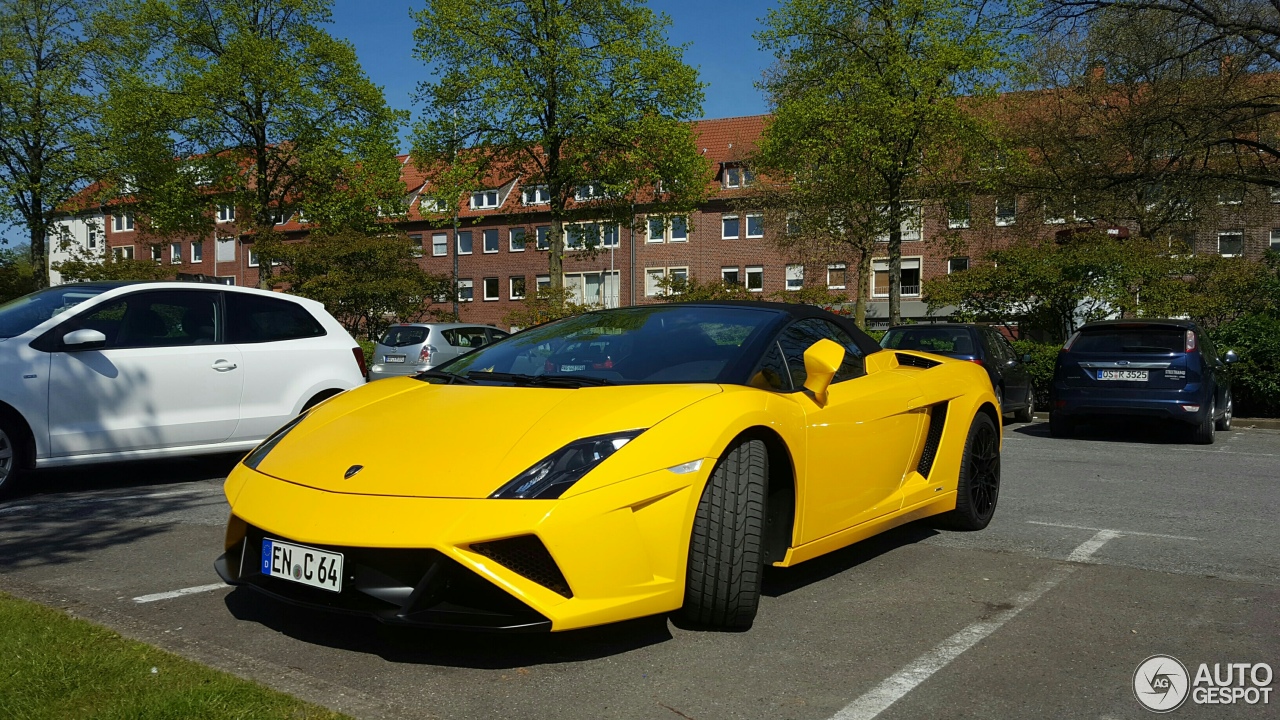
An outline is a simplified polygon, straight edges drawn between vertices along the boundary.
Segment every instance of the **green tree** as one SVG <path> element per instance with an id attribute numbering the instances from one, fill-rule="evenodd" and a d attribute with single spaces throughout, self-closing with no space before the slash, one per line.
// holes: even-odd
<path id="1" fill-rule="evenodd" d="M 37 276 L 39 275 L 30 261 L 29 253 L 25 247 L 16 247 L 10 248 L 0 247 L 0 304 L 29 293 L 38 289 Z"/>
<path id="2" fill-rule="evenodd" d="M 64 247 L 70 252 L 68 259 L 52 264 L 52 269 L 59 272 L 64 283 L 106 281 L 161 280 L 172 280 L 176 275 L 171 268 L 148 259 L 117 258 L 105 244 L 98 250 L 92 251 L 73 243 L 65 242 Z"/>
<path id="3" fill-rule="evenodd" d="M 306 242 L 282 244 L 276 252 L 283 269 L 278 281 L 289 284 L 289 292 L 319 301 L 355 337 L 377 340 L 391 323 L 419 321 L 429 317 L 438 319 L 445 314 L 432 304 L 438 299 L 448 299 L 453 292 L 450 278 L 424 272 L 417 263 L 414 244 L 403 234 L 368 235 L 354 230 L 342 230 L 334 233 L 320 232 L 312 234 Z"/>
<path id="4" fill-rule="evenodd" d="M 31 266 L 43 269 L 48 265 L 48 238 L 61 205 L 87 184 L 91 175 L 87 127 L 96 107 L 90 73 L 97 46 L 86 31 L 86 14 L 90 4 L 75 0 L 0 0 L 0 221 L 14 221 L 27 227 Z M 49 278 L 44 271 L 35 273 L 35 281 L 43 288 Z"/>
<path id="5" fill-rule="evenodd" d="M 917 221 L 920 198 L 943 198 L 972 191 L 979 164 L 989 164 L 997 145 L 995 128 L 961 100 L 992 95 L 997 75 L 1011 67 L 1006 48 L 1017 39 L 992 4 L 977 0 L 789 0 L 769 13 L 756 39 L 778 62 L 762 83 L 775 114 L 761 141 L 756 159 L 761 173 L 772 174 L 784 199 L 776 204 L 799 217 L 800 231 L 832 245 L 851 245 L 863 265 L 863 278 L 875 238 L 886 234 L 890 268 L 890 323 L 901 320 L 901 248 L 903 224 Z"/>
<path id="6" fill-rule="evenodd" d="M 466 0 L 428 0 L 424 9 L 416 12 L 415 55 L 433 70 L 434 78 L 419 85 L 418 96 L 425 116 L 415 131 L 414 154 L 425 167 L 448 165 L 462 146 L 474 151 L 474 183 L 492 188 L 519 179 L 525 187 L 544 187 L 551 219 L 549 266 L 553 288 L 562 287 L 566 221 L 593 220 L 632 221 L 635 202 L 644 202 L 652 212 L 687 212 L 706 195 L 708 167 L 695 146 L 688 120 L 699 115 L 703 94 L 694 69 L 683 63 L 683 47 L 669 44 L 665 35 L 670 20 L 634 0 L 545 0 L 538 2 L 477 3 Z M 582 237 L 582 250 L 592 252 L 599 248 L 601 237 Z"/>
<path id="7" fill-rule="evenodd" d="M 381 219 L 403 215 L 405 195 L 396 154 L 396 133 L 403 116 L 387 107 L 382 91 L 365 76 L 351 44 L 333 37 L 322 27 L 331 21 L 330 0 L 120 0 L 105 24 L 114 23 L 131 53 L 112 79 L 102 120 L 113 167 L 109 190 L 131 195 L 149 233 L 160 236 L 190 234 L 206 236 L 215 228 L 215 208 L 222 204 L 237 207 L 236 230 L 255 234 L 263 286 L 271 286 L 271 256 L 281 250 L 274 232 L 277 221 L 296 212 L 319 228 L 376 231 Z"/>

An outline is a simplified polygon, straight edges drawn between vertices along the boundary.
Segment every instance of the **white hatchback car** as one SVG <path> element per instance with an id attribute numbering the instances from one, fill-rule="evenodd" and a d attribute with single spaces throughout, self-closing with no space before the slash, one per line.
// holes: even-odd
<path id="1" fill-rule="evenodd" d="M 30 294 L 0 306 L 0 494 L 25 470 L 85 463 L 250 450 L 286 421 L 322 400 L 364 383 L 364 355 L 354 340 L 319 302 L 260 290 L 179 282 L 69 284 Z"/>

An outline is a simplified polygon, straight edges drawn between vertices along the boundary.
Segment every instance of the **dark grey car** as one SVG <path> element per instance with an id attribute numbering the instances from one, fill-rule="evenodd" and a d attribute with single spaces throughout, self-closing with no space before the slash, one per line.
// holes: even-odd
<path id="1" fill-rule="evenodd" d="M 457 323 L 413 323 L 391 325 L 374 349 L 373 362 L 369 374 L 369 380 L 412 375 L 428 370 L 474 349 L 506 337 L 508 333 L 492 326 Z"/>

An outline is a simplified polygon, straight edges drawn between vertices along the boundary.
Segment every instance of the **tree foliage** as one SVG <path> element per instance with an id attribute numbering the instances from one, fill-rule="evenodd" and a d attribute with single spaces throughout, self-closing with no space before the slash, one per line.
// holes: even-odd
<path id="1" fill-rule="evenodd" d="M 29 254 L 25 247 L 18 247 L 12 248 L 0 247 L 0 304 L 12 299 L 38 290 L 37 273 L 30 261 Z"/>
<path id="2" fill-rule="evenodd" d="M 0 221 L 15 221 L 27 227 L 31 266 L 45 268 L 49 251 L 46 240 L 60 207 L 82 187 L 93 174 L 89 122 L 96 108 L 91 71 L 94 58 L 100 48 L 87 31 L 87 12 L 93 6 L 80 0 L 0 0 Z M 35 280 L 40 287 L 47 283 L 46 273 L 35 273 Z"/>
<path id="3" fill-rule="evenodd" d="M 229 204 L 239 209 L 235 225 L 240 232 L 271 233 L 278 219 L 298 212 L 318 228 L 377 230 L 380 215 L 393 217 L 403 213 L 404 194 L 396 152 L 396 132 L 402 116 L 388 108 L 381 89 L 366 77 L 349 42 L 336 39 L 322 28 L 330 21 L 331 0 L 118 0 L 102 22 L 117 28 L 124 58 L 111 83 L 101 123 L 114 170 L 104 190 L 129 195 L 145 221 L 142 228 L 157 236 L 212 233 L 216 206 Z M 262 257 L 263 284 L 270 284 L 270 258 Z"/>
<path id="4" fill-rule="evenodd" d="M 174 280 L 175 274 L 172 268 L 150 259 L 120 258 L 115 256 L 105 244 L 97 250 L 91 250 L 63 239 L 62 245 L 69 255 L 68 259 L 53 263 L 52 268 L 60 274 L 64 283 L 103 281 Z"/>
<path id="5" fill-rule="evenodd" d="M 439 299 L 449 299 L 453 290 L 451 278 L 425 273 L 416 262 L 414 246 L 404 234 L 369 235 L 355 230 L 342 230 L 332 233 L 313 233 L 306 242 L 283 243 L 271 252 L 283 263 L 279 281 L 288 284 L 291 293 L 319 301 L 355 337 L 377 340 L 389 325 L 396 322 L 414 322 L 427 318 L 440 319 L 446 315 L 443 309 L 432 304 Z"/>
<path id="6" fill-rule="evenodd" d="M 596 305 L 578 303 L 574 292 L 568 288 L 543 287 L 525 297 L 518 306 L 503 318 L 509 327 L 525 329 L 563 318 L 574 316 L 602 308 Z"/>
<path id="7" fill-rule="evenodd" d="M 787 242 L 847 250 L 858 261 L 864 297 L 868 263 L 877 237 L 885 234 L 890 265 L 890 322 L 900 321 L 902 224 L 916 220 L 918 208 L 909 201 L 971 192 L 980 162 L 991 164 L 997 135 L 986 119 L 966 109 L 962 97 L 979 98 L 992 94 L 997 73 L 1010 67 L 1005 49 L 1013 36 L 991 9 L 997 6 L 977 0 L 789 0 L 768 14 L 758 40 L 778 61 L 762 84 L 775 111 L 754 160 L 761 173 L 772 177 L 773 185 L 759 200 L 794 218 L 796 231 Z"/>
<path id="8" fill-rule="evenodd" d="M 551 220 L 549 263 L 552 287 L 561 288 L 565 248 L 564 223 L 580 220 L 632 221 L 634 203 L 642 202 L 655 212 L 689 211 L 705 196 L 708 172 L 686 121 L 699 115 L 703 92 L 694 69 L 683 63 L 683 47 L 671 45 L 664 34 L 670 19 L 652 11 L 637 0 L 548 0 L 541 2 L 476 3 L 465 0 L 430 0 L 415 14 L 416 55 L 433 70 L 434 78 L 418 85 L 424 117 L 415 130 L 414 157 L 429 172 L 429 193 L 436 184 L 447 194 L 468 186 L 499 186 L 519 178 L 524 187 L 545 186 Z M 456 162 L 459 148 L 468 148 L 470 183 L 454 178 L 442 182 L 441 171 Z M 596 251 L 602 238 L 586 237 L 582 243 L 586 252 Z"/>

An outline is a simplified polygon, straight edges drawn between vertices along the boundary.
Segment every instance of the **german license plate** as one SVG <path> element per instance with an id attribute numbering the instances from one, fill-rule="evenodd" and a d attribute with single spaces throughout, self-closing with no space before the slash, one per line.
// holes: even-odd
<path id="1" fill-rule="evenodd" d="M 580 372 L 586 370 L 586 365 L 561 365 L 559 369 L 560 372 Z"/>
<path id="2" fill-rule="evenodd" d="M 404 363 L 407 357 L 403 355 L 384 355 L 384 363 Z"/>
<path id="3" fill-rule="evenodd" d="M 341 592 L 344 555 L 270 539 L 263 539 L 261 569 L 263 574 L 335 592 Z"/>
<path id="4" fill-rule="evenodd" d="M 1148 370 L 1098 370 L 1098 379 L 1105 381 L 1148 381 Z"/>

